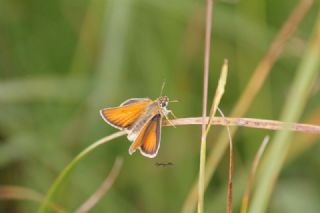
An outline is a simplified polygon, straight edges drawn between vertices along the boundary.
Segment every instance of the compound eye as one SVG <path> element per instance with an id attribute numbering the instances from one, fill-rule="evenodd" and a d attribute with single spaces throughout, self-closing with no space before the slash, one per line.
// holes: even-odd
<path id="1" fill-rule="evenodd" d="M 167 106 L 167 102 L 162 102 L 161 105 L 162 107 L 166 107 Z"/>

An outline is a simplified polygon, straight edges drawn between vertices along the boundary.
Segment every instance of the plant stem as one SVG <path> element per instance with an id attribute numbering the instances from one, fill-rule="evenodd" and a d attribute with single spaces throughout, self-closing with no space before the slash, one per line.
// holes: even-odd
<path id="1" fill-rule="evenodd" d="M 308 132 L 309 133 L 320 134 L 320 126 L 305 124 L 292 123 L 288 123 L 277 121 L 245 118 L 213 117 L 211 125 L 236 126 L 241 126 L 255 128 L 261 128 L 273 130 L 281 130 L 286 129 L 292 131 Z M 60 186 L 67 176 L 72 170 L 83 158 L 94 150 L 98 147 L 112 140 L 125 135 L 127 133 L 124 131 L 120 131 L 105 137 L 95 142 L 88 147 L 77 155 L 63 170 L 56 179 L 48 191 L 46 195 L 38 212 L 46 212 L 52 200 L 55 195 L 57 190 Z M 172 120 L 169 122 L 163 120 L 163 126 L 180 125 L 203 125 L 203 117 L 196 117 L 194 118 L 183 118 Z M 210 120 L 207 116 L 205 119 L 205 125 Z"/>
<path id="2" fill-rule="evenodd" d="M 52 199 L 56 193 L 57 190 L 59 186 L 60 186 L 67 176 L 77 164 L 77 163 L 92 151 L 98 147 L 112 140 L 121 136 L 125 135 L 127 133 L 124 131 L 120 131 L 105 137 L 99 140 L 92 144 L 84 150 L 77 155 L 64 169 L 59 175 L 49 189 L 38 211 L 39 212 L 47 212 L 47 210 L 48 204 L 52 202 Z"/>
<path id="3" fill-rule="evenodd" d="M 286 21 L 278 34 L 272 43 L 271 47 L 267 52 L 264 57 L 256 68 L 244 92 L 241 96 L 231 114 L 232 117 L 242 117 L 248 110 L 252 103 L 252 102 L 260 90 L 266 78 L 269 74 L 273 65 L 277 60 L 281 54 L 283 50 L 285 45 L 289 39 L 294 33 L 302 20 L 309 10 L 312 4 L 312 1 L 299 0 L 300 1 L 292 12 L 289 17 Z M 207 186 L 214 173 L 227 148 L 228 144 L 227 142 L 228 138 L 225 134 L 219 135 L 216 143 L 209 155 L 207 160 L 206 171 L 206 184 Z M 198 198 L 197 194 L 198 182 L 195 182 L 188 195 L 182 208 L 182 212 L 187 213 L 192 212 L 196 205 Z M 231 129 L 231 135 L 235 134 L 237 128 Z"/>
<path id="4" fill-rule="evenodd" d="M 115 162 L 109 174 L 105 180 L 101 185 L 96 191 L 96 192 L 91 195 L 75 212 L 76 213 L 86 213 L 90 211 L 101 199 L 105 194 L 112 186 L 119 174 L 123 163 L 123 159 L 120 157 L 118 157 Z"/>
<path id="5" fill-rule="evenodd" d="M 291 87 L 291 90 L 282 112 L 281 120 L 290 121 L 297 121 L 302 114 L 306 104 L 306 100 L 310 95 L 313 83 L 319 73 L 320 57 L 320 10 L 315 25 L 314 32 L 298 69 L 297 74 Z M 276 134 L 275 138 L 268 151 L 261 165 L 261 172 L 257 184 L 256 192 L 253 197 L 251 206 L 249 209 L 249 213 L 261 212 L 265 212 L 267 208 L 272 192 L 284 162 L 287 153 L 290 146 L 290 140 L 292 136 L 291 132 L 287 131 L 281 131 Z"/>
<path id="6" fill-rule="evenodd" d="M 262 156 L 269 141 L 269 136 L 266 136 L 260 146 L 257 152 L 251 167 L 248 177 L 247 184 L 242 200 L 241 213 L 247 213 L 247 210 L 249 202 L 250 195 L 257 169 L 260 162 L 260 160 Z"/>
<path id="7" fill-rule="evenodd" d="M 205 38 L 204 69 L 203 92 L 203 103 L 202 116 L 203 120 L 202 127 L 201 141 L 200 154 L 200 162 L 199 177 L 198 194 L 199 198 L 198 203 L 198 213 L 202 213 L 203 211 L 204 196 L 205 178 L 205 171 L 206 149 L 206 125 L 205 120 L 207 112 L 207 105 L 208 83 L 209 67 L 210 57 L 211 35 L 212 15 L 212 11 L 213 1 L 211 0 L 207 0 L 206 7 L 206 29 Z"/>
<path id="8" fill-rule="evenodd" d="M 214 117 L 212 120 L 211 125 L 231 126 L 240 127 L 238 126 L 253 128 L 273 130 L 286 130 L 298 132 L 302 132 L 316 134 L 320 134 L 320 125 L 315 125 L 298 123 L 280 122 L 282 121 L 270 120 L 260 119 L 246 118 Z M 203 122 L 202 117 L 191 117 L 189 118 L 183 118 L 172 120 L 169 122 L 163 120 L 163 126 L 167 126 L 176 125 L 174 126 L 183 125 L 202 125 Z M 207 117 L 204 123 L 208 123 L 209 118 Z M 231 131 L 232 134 L 232 128 Z"/>

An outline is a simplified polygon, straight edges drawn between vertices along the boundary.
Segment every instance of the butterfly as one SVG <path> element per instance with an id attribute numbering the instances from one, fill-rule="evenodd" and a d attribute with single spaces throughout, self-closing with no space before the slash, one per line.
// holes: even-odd
<path id="1" fill-rule="evenodd" d="M 170 99 L 166 96 L 161 96 L 155 100 L 152 100 L 148 98 L 137 98 L 129 99 L 120 104 L 120 106 L 111 108 L 105 108 L 100 110 L 100 114 L 105 122 L 116 128 L 127 131 L 128 136 L 127 137 L 129 141 L 133 141 L 129 149 L 129 155 L 133 154 L 138 148 L 140 150 L 141 154 L 147 157 L 152 158 L 156 157 L 157 154 L 160 147 L 162 118 L 164 117 L 170 122 L 167 116 L 170 113 L 175 117 L 171 110 L 168 110 L 167 107 Z"/>

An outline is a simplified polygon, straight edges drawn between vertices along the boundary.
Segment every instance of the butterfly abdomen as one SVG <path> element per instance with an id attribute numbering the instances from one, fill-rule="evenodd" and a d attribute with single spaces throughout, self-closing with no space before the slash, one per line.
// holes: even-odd
<path id="1" fill-rule="evenodd" d="M 129 141 L 134 141 L 145 124 L 153 117 L 157 114 L 159 114 L 158 106 L 157 103 L 154 103 L 147 107 L 147 108 L 145 111 L 137 120 L 132 126 L 128 128 L 129 132 L 127 137 Z"/>

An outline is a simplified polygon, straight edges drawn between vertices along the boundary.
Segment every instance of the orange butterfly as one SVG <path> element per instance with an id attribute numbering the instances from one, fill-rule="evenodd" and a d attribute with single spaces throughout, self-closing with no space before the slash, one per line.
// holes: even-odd
<path id="1" fill-rule="evenodd" d="M 161 134 L 161 128 L 162 118 L 164 117 L 170 122 L 167 116 L 170 112 L 174 117 L 174 114 L 169 110 L 167 108 L 170 99 L 166 96 L 161 96 L 154 101 L 148 98 L 136 98 L 127 100 L 118 107 L 110 108 L 106 108 L 99 111 L 103 119 L 109 124 L 114 127 L 122 130 L 126 130 L 128 134 L 128 139 L 133 142 L 128 150 L 130 155 L 139 149 L 142 155 L 150 158 L 154 158 L 157 154 L 160 146 Z"/>

